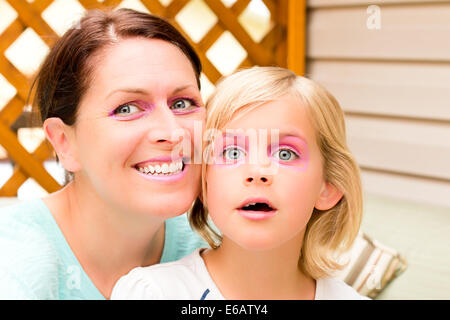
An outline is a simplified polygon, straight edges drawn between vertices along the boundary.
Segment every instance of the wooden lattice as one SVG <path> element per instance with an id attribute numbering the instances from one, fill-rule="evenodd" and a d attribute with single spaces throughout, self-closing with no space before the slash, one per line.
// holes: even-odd
<path id="1" fill-rule="evenodd" d="M 247 7 L 251 0 L 237 0 L 230 8 L 226 7 L 221 0 L 204 0 L 204 2 L 217 17 L 217 22 L 205 35 L 200 41 L 194 42 L 176 21 L 175 17 L 189 2 L 189 0 L 174 0 L 167 6 L 162 5 L 158 0 L 141 0 L 142 4 L 152 13 L 166 18 L 178 28 L 194 47 L 202 60 L 204 73 L 213 84 L 223 76 L 208 58 L 206 53 L 225 31 L 229 31 L 247 52 L 247 58 L 243 60 L 239 67 L 246 67 L 254 65 L 276 65 L 290 68 L 299 74 L 303 74 L 304 66 L 304 34 L 305 0 L 261 0 L 270 12 L 273 26 L 260 42 L 255 42 L 238 21 L 238 17 Z M 19 188 L 30 176 L 48 192 L 54 192 L 61 187 L 45 169 L 42 162 L 54 155 L 51 145 L 45 140 L 36 148 L 34 152 L 30 153 L 20 144 L 17 135 L 10 127 L 21 115 L 26 104 L 32 78 L 21 73 L 5 56 L 5 52 L 29 26 L 50 48 L 59 36 L 47 23 L 40 14 L 52 4 L 53 0 L 35 0 L 31 3 L 24 0 L 7 0 L 10 6 L 17 12 L 18 16 L 0 35 L 0 72 L 10 84 L 16 88 L 17 93 L 0 112 L 0 143 L 7 152 L 15 164 L 13 175 L 9 179 L 0 189 L 0 196 L 16 196 Z M 94 0 L 77 0 L 86 9 L 114 7 L 120 4 L 122 0 L 105 0 L 101 2 Z"/>

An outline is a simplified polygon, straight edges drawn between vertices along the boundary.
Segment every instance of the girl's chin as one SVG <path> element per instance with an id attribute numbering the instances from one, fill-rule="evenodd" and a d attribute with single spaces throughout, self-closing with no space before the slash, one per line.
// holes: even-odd
<path id="1" fill-rule="evenodd" d="M 273 237 L 253 235 L 248 235 L 244 237 L 236 237 L 233 239 L 229 239 L 231 240 L 240 247 L 250 251 L 266 251 L 274 249 L 280 247 L 283 243 L 283 241 L 280 241 L 279 237 Z"/>

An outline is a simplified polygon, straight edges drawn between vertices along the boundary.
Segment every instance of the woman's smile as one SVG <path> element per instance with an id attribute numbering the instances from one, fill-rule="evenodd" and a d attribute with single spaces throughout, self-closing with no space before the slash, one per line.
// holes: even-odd
<path id="1" fill-rule="evenodd" d="M 185 177 L 189 167 L 185 160 L 181 157 L 174 159 L 170 157 L 158 157 L 150 160 L 144 161 L 137 164 L 134 167 L 140 175 L 146 179 L 156 180 L 163 182 L 174 182 L 179 180 Z"/>

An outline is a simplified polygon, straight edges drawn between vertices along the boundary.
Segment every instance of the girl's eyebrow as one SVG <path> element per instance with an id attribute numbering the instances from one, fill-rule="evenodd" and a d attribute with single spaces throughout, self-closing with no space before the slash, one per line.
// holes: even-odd
<path id="1" fill-rule="evenodd" d="M 288 131 L 283 131 L 279 132 L 279 138 L 280 140 L 284 138 L 295 138 L 300 139 L 303 143 L 307 144 L 307 141 L 301 133 L 297 130 L 286 130 Z M 224 138 L 245 139 L 245 141 L 248 141 L 248 135 L 237 133 L 224 132 L 222 136 Z M 269 130 L 268 135 L 270 135 L 270 131 Z"/>
<path id="2" fill-rule="evenodd" d="M 306 144 L 307 144 L 307 140 L 305 137 L 305 136 L 301 130 L 294 126 L 287 126 L 289 127 L 279 131 L 279 138 L 287 138 L 291 137 L 293 138 L 297 138 L 301 140 Z"/>
<path id="3" fill-rule="evenodd" d="M 301 140 L 303 143 L 307 144 L 307 143 L 306 139 L 302 136 L 298 134 L 292 133 L 284 133 L 280 134 L 280 140 L 284 138 L 290 139 L 292 138 Z"/>
<path id="4" fill-rule="evenodd" d="M 233 138 L 234 142 L 243 141 L 246 143 L 248 142 L 248 136 L 247 136 L 243 134 L 235 133 L 225 132 L 224 134 L 223 132 L 222 138 L 227 139 Z"/>
<path id="5" fill-rule="evenodd" d="M 224 137 L 246 137 L 246 135 L 238 133 L 232 133 L 228 131 L 225 132 L 221 135 Z"/>

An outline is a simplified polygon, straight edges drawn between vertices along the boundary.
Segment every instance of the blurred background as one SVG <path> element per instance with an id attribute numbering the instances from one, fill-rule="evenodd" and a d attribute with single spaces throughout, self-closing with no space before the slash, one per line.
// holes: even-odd
<path id="1" fill-rule="evenodd" d="M 400 0 L 371 1 L 357 0 L 170 0 L 0 0 L 0 206 L 19 200 L 41 197 L 59 188 L 64 180 L 64 171 L 57 163 L 40 127 L 31 121 L 31 108 L 26 101 L 33 76 L 55 40 L 76 23 L 86 9 L 106 7 L 125 7 L 164 16 L 188 37 L 201 57 L 204 69 L 202 76 L 202 94 L 205 101 L 214 88 L 214 84 L 220 77 L 231 73 L 237 68 L 255 65 L 277 65 L 289 68 L 324 85 L 338 100 L 345 111 L 349 146 L 361 166 L 365 201 L 365 209 L 362 230 L 400 253 L 408 262 L 408 269 L 377 296 L 386 299 L 450 299 L 450 31 L 450 1 Z"/>

